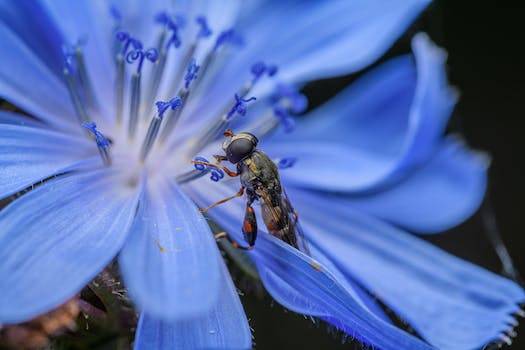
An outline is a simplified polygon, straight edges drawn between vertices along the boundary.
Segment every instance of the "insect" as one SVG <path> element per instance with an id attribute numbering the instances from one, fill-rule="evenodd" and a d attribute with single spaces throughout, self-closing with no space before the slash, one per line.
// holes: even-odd
<path id="1" fill-rule="evenodd" d="M 245 194 L 247 199 L 242 231 L 248 247 L 242 246 L 236 242 L 224 232 L 215 237 L 219 238 L 227 238 L 236 248 L 245 249 L 253 249 L 257 236 L 257 220 L 252 204 L 256 201 L 260 202 L 262 218 L 269 233 L 309 255 L 308 248 L 298 221 L 298 215 L 292 206 L 284 189 L 281 184 L 278 169 L 274 162 L 263 152 L 257 148 L 258 140 L 253 134 L 246 132 L 235 134 L 229 129 L 224 134 L 228 139 L 221 145 L 226 155 L 215 155 L 218 164 L 194 161 L 195 164 L 205 165 L 221 169 L 227 174 L 232 177 L 240 176 L 241 188 L 235 195 L 223 199 L 200 211 L 205 212 L 212 208 L 235 198 L 241 197 Z M 224 166 L 218 165 L 224 160 L 236 165 L 236 172 Z"/>

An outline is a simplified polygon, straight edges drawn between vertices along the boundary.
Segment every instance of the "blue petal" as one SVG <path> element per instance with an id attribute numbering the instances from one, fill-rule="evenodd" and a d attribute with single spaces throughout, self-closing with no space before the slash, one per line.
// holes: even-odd
<path id="1" fill-rule="evenodd" d="M 462 222 L 473 214 L 483 201 L 487 182 L 487 158 L 480 154 L 474 154 L 466 150 L 462 144 L 452 139 L 447 139 L 439 151 L 429 162 L 406 179 L 389 188 L 384 191 L 372 193 L 365 196 L 349 196 L 334 198 L 336 205 L 358 209 L 413 231 L 424 233 L 433 233 L 442 232 Z"/>
<path id="2" fill-rule="evenodd" d="M 115 41 L 108 4 L 97 3 L 96 1 L 81 1 L 51 0 L 45 2 L 45 8 L 53 22 L 64 35 L 64 40 L 62 44 L 74 45 L 81 40 L 86 42 L 81 46 L 88 74 L 101 112 L 91 118 L 97 119 L 102 118 L 110 119 L 115 115 L 113 107 L 114 95 L 115 68 L 111 50 Z M 63 68 L 63 59 L 61 55 L 60 68 Z M 39 29 L 29 26 L 29 30 L 34 31 Z"/>
<path id="3" fill-rule="evenodd" d="M 288 152 L 287 156 L 295 156 L 300 158 L 295 168 L 290 170 L 290 175 L 302 186 L 334 191 L 355 192 L 373 189 L 404 176 L 409 169 L 424 162 L 434 153 L 456 100 L 456 96 L 447 85 L 444 64 L 445 54 L 432 44 L 423 33 L 413 39 L 415 62 L 408 58 L 400 58 L 387 63 L 352 86 L 297 125 L 296 132 L 274 138 L 265 145 L 267 151 Z M 317 175 L 319 171 L 337 176 L 337 182 Z M 305 145 L 312 140 L 327 143 L 321 150 L 318 144 Z M 290 153 L 292 147 L 298 149 L 299 156 Z M 325 159 L 329 151 L 330 159 Z M 313 154 L 307 159 L 306 154 Z M 302 150 L 306 153 L 301 157 Z"/>
<path id="4" fill-rule="evenodd" d="M 256 62 L 262 61 L 279 66 L 278 79 L 290 83 L 301 83 L 310 80 L 351 73 L 363 68 L 381 56 L 428 4 L 430 0 L 390 1 L 375 0 L 341 1 L 265 1 L 244 11 L 236 28 L 245 39 L 246 45 L 241 49 L 235 49 L 235 54 L 228 57 L 228 63 L 222 67 L 208 90 L 203 91 L 202 95 L 206 100 L 216 102 L 197 105 L 194 115 L 202 118 L 219 116 L 223 108 L 228 107 L 232 97 L 250 78 L 250 66 Z M 270 79 L 262 79 L 254 92 L 260 101 L 270 90 L 276 81 Z"/>
<path id="5" fill-rule="evenodd" d="M 37 127 L 44 127 L 46 126 L 37 120 L 27 116 L 14 112 L 7 111 L 3 110 L 0 110 L 0 124 L 7 124 L 24 126 Z"/>
<path id="6" fill-rule="evenodd" d="M 0 323 L 16 323 L 30 319 L 59 305 L 76 293 L 110 262 L 120 249 L 123 244 L 137 205 L 137 191 L 124 186 L 124 181 L 115 175 L 109 169 L 105 169 L 51 180 L 13 202 L 0 212 L 0 261 Z"/>
<path id="7" fill-rule="evenodd" d="M 386 322 L 391 322 L 376 301 L 369 295 L 357 284 L 353 280 L 343 279 L 337 267 L 335 266 L 327 259 L 326 259 L 319 254 L 315 257 L 321 262 L 337 277 L 339 282 L 361 307 L 372 313 L 377 317 Z M 242 220 L 244 213 L 244 204 L 240 199 L 215 208 L 208 213 L 213 219 L 235 239 L 239 242 L 243 242 L 241 230 Z M 192 197 L 200 206 L 205 207 L 214 201 L 229 196 L 237 190 L 226 182 L 216 183 L 212 183 L 208 180 L 202 181 L 199 180 L 189 184 L 186 188 Z M 300 299 L 296 299 L 295 304 L 300 303 Z M 258 222 L 264 222 L 259 217 Z M 306 305 L 310 304 L 306 301 Z"/>
<path id="8" fill-rule="evenodd" d="M 327 193 L 339 205 L 364 211 L 413 231 L 428 233 L 442 232 L 464 221 L 476 211 L 484 198 L 487 178 L 487 158 L 471 152 L 455 139 L 446 139 L 431 159 L 425 164 L 409 173 L 400 181 L 390 186 L 363 194 L 332 195 Z M 338 184 L 344 184 L 348 181 L 355 183 L 368 181 L 367 172 L 373 173 L 381 164 L 374 163 L 374 158 L 368 159 L 365 154 L 350 154 L 336 144 L 327 144 L 319 142 L 306 143 L 285 143 L 273 144 L 265 149 L 273 156 L 291 156 L 299 158 L 292 168 L 281 171 L 282 181 L 292 186 L 310 188 L 314 181 L 318 190 L 331 190 Z"/>
<path id="9" fill-rule="evenodd" d="M 258 58 L 278 65 L 280 78 L 287 81 L 301 82 L 351 73 L 363 68 L 381 56 L 425 8 L 431 2 L 427 0 L 393 1 L 375 0 L 343 1 L 317 2 L 291 1 L 265 2 L 264 7 L 250 14 L 244 23 L 248 39 L 253 38 L 247 48 L 254 51 Z"/>
<path id="10" fill-rule="evenodd" d="M 89 147 L 94 148 L 87 139 L 79 136 L 73 137 L 41 128 L 15 125 L 0 124 L 0 141 L 2 145 L 0 149 L 0 198 L 6 197 L 50 176 L 54 175 L 89 153 Z"/>
<path id="11" fill-rule="evenodd" d="M 420 340 L 374 316 L 361 306 L 341 285 L 337 279 L 321 265 L 307 257 L 300 252 L 274 237 L 264 234 L 257 242 L 257 246 L 254 253 L 260 275 L 266 287 L 275 299 L 284 306 L 299 313 L 316 316 L 326 320 L 338 328 L 355 337 L 362 342 L 387 350 L 402 349 L 432 349 L 429 345 Z"/>
<path id="12" fill-rule="evenodd" d="M 451 255 L 411 235 L 378 220 L 344 206 L 339 206 L 331 197 L 291 189 L 289 193 L 302 219 L 303 227 L 311 244 L 321 251 L 349 278 L 356 280 L 396 312 L 429 342 L 440 349 L 471 349 L 478 348 L 493 340 L 498 340 L 502 333 L 510 329 L 513 321 L 511 314 L 520 310 L 517 304 L 525 300 L 525 295 L 522 289 L 510 281 Z"/>
<path id="13" fill-rule="evenodd" d="M 137 218 L 131 230 L 130 237 L 120 255 L 120 263 L 125 281 L 132 297 L 140 308 L 153 317 L 165 319 L 182 319 L 204 314 L 216 303 L 219 291 L 219 268 L 217 264 L 217 248 L 213 236 L 205 219 L 192 202 L 183 194 L 175 183 L 157 181 L 149 187 L 141 203 Z"/>
<path id="14" fill-rule="evenodd" d="M 41 60 L 6 26 L 0 26 L 0 52 L 2 52 L 2 65 L 0 65 L 0 96 L 38 118 L 56 127 L 74 133 L 79 133 L 78 123 L 72 108 L 65 86 Z"/>
<path id="15" fill-rule="evenodd" d="M 148 315 L 142 314 L 140 318 L 134 345 L 134 350 L 151 349 L 251 349 L 251 331 L 236 290 L 232 282 L 222 258 L 218 257 L 221 271 L 221 282 L 219 298 L 214 307 L 205 316 L 190 320 L 183 320 L 175 322 L 167 322 L 158 320 Z"/>
<path id="16" fill-rule="evenodd" d="M 447 349 L 470 349 L 477 348 L 491 340 L 497 340 L 502 332 L 509 329 L 514 321 L 511 315 L 519 309 L 516 304 L 525 300 L 524 292 L 512 282 L 450 255 L 431 245 L 385 223 L 372 218 L 338 202 L 334 196 L 298 190 L 289 187 L 288 192 L 297 210 L 305 232 L 309 239 L 313 257 L 324 264 L 349 294 L 352 289 L 346 283 L 362 285 L 410 323 L 424 338 L 437 347 Z M 275 280 L 272 285 L 266 284 L 268 289 L 279 287 L 284 296 L 278 301 L 299 312 L 315 314 L 320 313 L 319 304 L 304 296 L 304 288 L 292 287 L 283 281 Z M 240 228 L 243 212 L 242 202 L 232 202 L 214 209 L 208 213 L 236 239 L 242 242 Z M 200 205 L 206 205 L 235 191 L 220 184 L 207 185 L 199 180 L 188 186 L 192 195 Z M 326 319 L 332 314 L 328 313 L 322 317 L 335 324 L 341 323 L 339 319 Z M 257 240 L 254 252 L 259 254 L 261 241 Z M 265 264 L 266 251 L 260 258 L 260 264 Z M 354 303 L 358 300 L 352 292 Z"/>
<path id="17" fill-rule="evenodd" d="M 29 0 L 21 0 L 17 1 L 4 1 L 0 2 L 0 23 L 17 35 L 20 39 L 43 63 L 47 65 L 52 72 L 58 76 L 62 73 L 63 62 L 62 47 L 64 40 L 60 31 L 48 12 L 47 8 L 43 5 L 41 1 Z"/>

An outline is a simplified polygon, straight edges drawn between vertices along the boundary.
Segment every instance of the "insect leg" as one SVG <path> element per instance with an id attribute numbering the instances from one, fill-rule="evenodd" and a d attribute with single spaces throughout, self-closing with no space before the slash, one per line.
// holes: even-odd
<path id="1" fill-rule="evenodd" d="M 242 233 L 243 231 L 245 241 L 250 245 L 248 246 L 254 246 L 257 236 L 257 223 L 255 213 L 253 208 L 251 205 L 251 201 L 249 200 L 246 207 L 245 215 L 242 228 Z"/>
<path id="2" fill-rule="evenodd" d="M 207 166 L 222 170 L 231 177 L 235 177 L 241 174 L 235 172 L 224 166 L 221 166 L 217 164 L 202 161 L 198 161 L 194 160 L 191 162 L 194 164 L 198 164 Z"/>
<path id="3" fill-rule="evenodd" d="M 244 194 L 244 187 L 242 186 L 239 191 L 235 194 L 229 197 L 223 199 L 209 206 L 210 207 L 200 209 L 200 211 L 204 213 L 213 208 L 226 202 L 235 198 L 240 197 Z"/>
<path id="4" fill-rule="evenodd" d="M 244 250 L 249 250 L 253 249 L 253 246 L 245 247 L 241 245 L 233 239 L 225 232 L 224 231 L 215 235 L 215 239 L 218 240 L 224 238 L 228 240 L 232 245 L 234 248 Z"/>
<path id="5" fill-rule="evenodd" d="M 228 158 L 226 156 L 220 155 L 213 155 L 214 158 L 219 162 L 226 161 Z"/>

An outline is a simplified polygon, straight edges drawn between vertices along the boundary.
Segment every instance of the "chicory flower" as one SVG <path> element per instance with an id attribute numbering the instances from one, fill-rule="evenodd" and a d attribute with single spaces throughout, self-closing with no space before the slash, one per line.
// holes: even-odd
<path id="1" fill-rule="evenodd" d="M 241 305 L 207 223 L 193 202 L 203 206 L 232 192 L 231 182 L 212 182 L 191 167 L 191 160 L 199 153 L 214 152 L 218 134 L 227 125 L 256 128 L 264 136 L 281 124 L 286 132 L 267 137 L 262 144 L 266 152 L 281 159 L 294 155 L 298 161 L 281 175 L 301 216 L 313 252 L 310 258 L 263 232 L 251 255 L 269 292 L 285 307 L 322 319 L 365 342 L 385 349 L 474 348 L 505 335 L 523 298 L 522 290 L 510 282 L 438 250 L 392 225 L 430 233 L 451 227 L 470 215 L 480 203 L 485 183 L 485 165 L 465 147 L 441 134 L 455 99 L 445 84 L 442 54 L 422 35 L 414 40 L 415 59 L 404 57 L 392 60 L 299 123 L 291 115 L 305 108 L 303 99 L 285 86 L 356 71 L 380 56 L 424 8 L 429 1 L 243 2 L 239 1 L 184 3 L 174 8 L 160 0 L 144 4 L 139 1 L 115 2 L 110 15 L 105 3 L 82 1 L 4 1 L 0 6 L 0 46 L 3 56 L 0 71 L 0 95 L 36 118 L 5 112 L 0 113 L 0 198 L 35 187 L 0 211 L 0 323 L 22 322 L 54 308 L 75 294 L 117 255 L 127 289 L 141 312 L 135 348 L 250 348 L 252 335 Z M 420 333 L 427 343 L 393 326 L 365 289 L 377 295 Z M 217 222 L 238 238 L 239 205 L 233 204 L 210 212 Z"/>

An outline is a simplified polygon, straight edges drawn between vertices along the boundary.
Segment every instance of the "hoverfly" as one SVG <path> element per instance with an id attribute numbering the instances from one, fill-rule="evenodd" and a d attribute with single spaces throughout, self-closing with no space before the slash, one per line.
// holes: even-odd
<path id="1" fill-rule="evenodd" d="M 259 201 L 261 206 L 261 212 L 264 223 L 269 233 L 305 253 L 310 254 L 298 221 L 298 216 L 291 204 L 281 183 L 277 166 L 266 154 L 257 148 L 258 140 L 253 134 L 246 132 L 235 134 L 229 129 L 223 133 L 228 139 L 221 145 L 226 155 L 213 155 L 218 163 L 216 164 L 197 161 L 192 162 L 221 169 L 231 177 L 240 176 L 241 188 L 236 194 L 219 201 L 200 211 L 205 212 L 214 207 L 245 194 L 247 199 L 242 231 L 248 247 L 242 246 L 236 242 L 224 232 L 216 236 L 216 238 L 227 238 L 234 247 L 242 249 L 253 249 L 257 236 L 257 225 L 256 216 L 252 205 L 254 201 Z M 236 172 L 224 166 L 218 165 L 223 161 L 228 161 L 238 167 Z"/>

